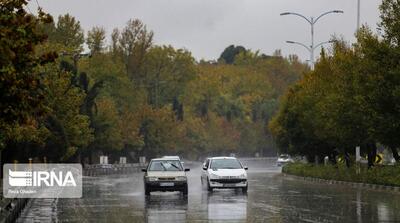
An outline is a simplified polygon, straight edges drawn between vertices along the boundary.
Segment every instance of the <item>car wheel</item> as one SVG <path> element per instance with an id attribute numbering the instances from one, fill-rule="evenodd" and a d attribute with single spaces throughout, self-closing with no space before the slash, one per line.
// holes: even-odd
<path id="1" fill-rule="evenodd" d="M 207 180 L 207 190 L 210 192 L 214 191 L 213 190 L 213 189 L 210 185 L 209 180 Z"/>
<path id="2" fill-rule="evenodd" d="M 182 191 L 183 195 L 188 195 L 188 185 L 186 185 Z"/>
<path id="3" fill-rule="evenodd" d="M 247 185 L 246 187 L 243 187 L 242 190 L 243 193 L 247 193 L 248 189 Z"/>
<path id="4" fill-rule="evenodd" d="M 151 191 L 148 187 L 148 186 L 145 185 L 145 195 L 148 196 L 149 196 Z"/>

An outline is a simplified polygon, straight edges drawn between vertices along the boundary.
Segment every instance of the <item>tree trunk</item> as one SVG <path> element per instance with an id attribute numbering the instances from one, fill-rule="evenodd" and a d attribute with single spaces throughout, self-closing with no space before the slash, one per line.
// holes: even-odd
<path id="1" fill-rule="evenodd" d="M 352 167 L 351 166 L 350 154 L 346 151 L 344 155 L 346 166 L 348 168 Z"/>
<path id="2" fill-rule="evenodd" d="M 308 163 L 310 163 L 314 164 L 315 162 L 315 156 L 313 155 L 306 155 L 306 156 Z"/>
<path id="3" fill-rule="evenodd" d="M 367 144 L 368 148 L 368 168 L 370 168 L 374 166 L 375 158 L 377 154 L 376 151 L 377 148 L 375 143 L 369 143 Z"/>
<path id="4" fill-rule="evenodd" d="M 3 149 L 0 149 L 0 167 L 4 166 L 3 165 L 2 158 L 2 153 Z M 0 168 L 0 179 L 3 179 L 3 168 Z"/>
<path id="5" fill-rule="evenodd" d="M 329 155 L 329 159 L 332 165 L 337 166 L 337 162 L 336 157 L 337 154 L 334 152 Z"/>
<path id="6" fill-rule="evenodd" d="M 320 163 L 320 156 L 319 155 L 315 155 L 315 165 L 319 165 Z"/>

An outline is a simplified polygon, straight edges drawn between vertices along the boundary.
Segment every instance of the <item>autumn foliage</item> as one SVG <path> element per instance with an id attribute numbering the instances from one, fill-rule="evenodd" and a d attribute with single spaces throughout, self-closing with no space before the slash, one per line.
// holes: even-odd
<path id="1" fill-rule="evenodd" d="M 107 45 L 104 28 L 96 26 L 87 32 L 87 39 L 79 22 L 71 15 L 60 15 L 54 23 L 50 16 L 40 11 L 37 17 L 25 11 L 26 1 L 2 1 L 1 6 L 1 63 L 0 142 L 3 149 L 3 161 L 19 160 L 25 162 L 30 157 L 41 160 L 46 156 L 48 161 L 69 161 L 98 162 L 97 156 L 101 154 L 109 155 L 112 162 L 125 155 L 130 162 L 137 161 L 139 156 L 151 157 L 176 154 L 195 159 L 211 155 L 228 155 L 232 153 L 252 156 L 256 153 L 268 155 L 276 154 L 275 144 L 267 126 L 277 109 L 280 95 L 309 69 L 307 65 L 300 62 L 296 56 L 283 57 L 278 50 L 270 56 L 251 51 L 240 46 L 235 54 L 221 53 L 229 57 L 229 61 L 197 61 L 188 50 L 175 48 L 168 45 L 157 45 L 153 43 L 153 33 L 139 19 L 130 19 L 122 29 L 114 29 L 111 35 L 111 43 Z M 84 52 L 85 41 L 91 52 Z"/>

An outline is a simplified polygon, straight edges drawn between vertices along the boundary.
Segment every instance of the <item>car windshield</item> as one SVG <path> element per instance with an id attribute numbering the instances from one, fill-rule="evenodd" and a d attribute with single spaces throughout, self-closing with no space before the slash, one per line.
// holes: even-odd
<path id="1" fill-rule="evenodd" d="M 290 157 L 287 155 L 280 155 L 280 158 L 284 159 L 288 159 Z"/>
<path id="2" fill-rule="evenodd" d="M 210 168 L 213 169 L 242 169 L 242 166 L 238 160 L 234 159 L 216 159 L 212 160 Z"/>
<path id="3" fill-rule="evenodd" d="M 150 164 L 148 171 L 183 171 L 182 165 L 181 164 L 179 160 L 153 160 Z"/>

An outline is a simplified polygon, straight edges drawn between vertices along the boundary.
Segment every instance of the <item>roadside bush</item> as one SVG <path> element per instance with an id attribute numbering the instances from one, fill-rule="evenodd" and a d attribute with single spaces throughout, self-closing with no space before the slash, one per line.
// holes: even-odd
<path id="1" fill-rule="evenodd" d="M 344 165 L 332 166 L 334 165 L 318 165 L 298 163 L 294 163 L 283 166 L 282 172 L 293 175 L 305 177 L 310 177 L 331 180 L 374 184 L 390 186 L 400 186 L 400 165 L 392 166 L 376 166 L 369 169 L 365 166 L 361 166 L 360 174 L 356 174 L 356 167 L 354 166 L 348 168 Z"/>

